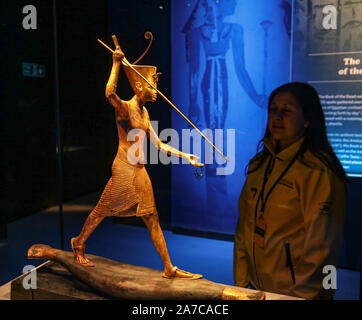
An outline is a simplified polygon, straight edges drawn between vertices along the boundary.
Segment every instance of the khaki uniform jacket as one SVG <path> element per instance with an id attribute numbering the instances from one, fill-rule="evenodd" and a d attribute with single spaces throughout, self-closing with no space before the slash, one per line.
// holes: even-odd
<path id="1" fill-rule="evenodd" d="M 327 265 L 337 266 L 338 257 L 343 231 L 345 208 L 345 196 L 344 183 L 324 164 L 309 151 L 304 152 L 303 162 L 298 158 L 275 187 L 267 200 L 264 211 L 264 219 L 266 226 L 264 246 L 260 247 L 253 242 L 256 218 L 256 210 L 260 210 L 261 204 L 258 200 L 263 182 L 264 173 L 271 156 L 271 171 L 265 185 L 264 196 L 268 193 L 272 186 L 298 151 L 305 138 L 302 138 L 276 155 L 273 150 L 271 140 L 266 139 L 263 144 L 272 153 L 258 170 L 248 174 L 239 199 L 239 217 L 235 236 L 234 253 L 234 273 L 235 285 L 245 287 L 250 283 L 256 288 L 260 290 L 311 299 L 329 299 L 333 297 L 334 290 L 324 290 L 323 285 L 323 279 L 328 275 L 323 273 L 323 268 Z M 249 173 L 252 168 L 252 160 L 249 166 Z"/>

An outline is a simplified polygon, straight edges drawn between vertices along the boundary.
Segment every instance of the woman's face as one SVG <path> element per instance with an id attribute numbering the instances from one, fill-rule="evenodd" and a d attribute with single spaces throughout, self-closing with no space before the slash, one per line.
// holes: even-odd
<path id="1" fill-rule="evenodd" d="M 304 118 L 302 109 L 293 94 L 289 92 L 282 92 L 277 94 L 276 94 L 271 102 L 268 117 L 268 127 L 271 133 L 272 137 L 275 141 L 280 141 L 280 146 L 284 148 L 290 145 L 299 139 L 304 133 L 309 124 Z"/>

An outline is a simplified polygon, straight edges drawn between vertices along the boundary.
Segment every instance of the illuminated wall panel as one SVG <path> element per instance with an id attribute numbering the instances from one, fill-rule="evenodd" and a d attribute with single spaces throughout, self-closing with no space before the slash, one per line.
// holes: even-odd
<path id="1" fill-rule="evenodd" d="M 218 0 L 178 0 L 172 2 L 172 100 L 199 129 L 206 133 L 217 147 L 224 146 L 223 152 L 229 159 L 228 164 L 222 163 L 222 157 L 216 155 L 203 143 L 200 152 L 190 147 L 192 151 L 201 157 L 201 162 L 206 162 L 204 176 L 200 179 L 195 178 L 192 165 L 172 165 L 172 224 L 176 227 L 227 233 L 234 233 L 238 211 L 238 198 L 245 179 L 245 169 L 250 158 L 255 155 L 257 145 L 265 130 L 267 111 L 267 97 L 274 88 L 288 81 L 290 72 L 290 41 L 292 5 L 290 1 L 274 1 L 256 0 L 252 1 Z M 187 150 L 187 131 L 193 128 L 174 110 L 172 116 L 172 127 L 178 132 L 172 138 L 170 143 L 177 147 L 184 146 L 183 150 Z"/>

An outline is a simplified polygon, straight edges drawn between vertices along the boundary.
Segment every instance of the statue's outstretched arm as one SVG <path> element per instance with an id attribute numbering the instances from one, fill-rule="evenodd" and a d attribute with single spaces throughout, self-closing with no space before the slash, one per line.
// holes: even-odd
<path id="1" fill-rule="evenodd" d="M 162 142 L 159 138 L 151 125 L 150 124 L 150 129 L 147 134 L 152 144 L 159 150 L 165 153 L 170 156 L 172 155 L 177 157 L 186 159 L 191 164 L 195 166 L 203 166 L 203 164 L 196 161 L 200 159 L 198 156 L 182 152 L 174 148 L 173 147 Z"/>

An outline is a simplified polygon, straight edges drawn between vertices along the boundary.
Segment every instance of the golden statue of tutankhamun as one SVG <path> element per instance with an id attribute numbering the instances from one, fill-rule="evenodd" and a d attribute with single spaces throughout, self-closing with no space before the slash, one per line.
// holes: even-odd
<path id="1" fill-rule="evenodd" d="M 146 135 L 157 148 L 165 153 L 187 159 L 189 163 L 196 167 L 204 165 L 196 160 L 200 159 L 195 155 L 184 153 L 172 147 L 161 142 L 151 125 L 149 115 L 144 103 L 156 101 L 157 95 L 156 89 L 159 74 L 155 66 L 137 65 L 133 63 L 132 68 L 122 61 L 125 56 L 118 43 L 117 38 L 113 36 L 115 48 L 113 52 L 113 64 L 105 92 L 106 98 L 114 108 L 119 141 L 118 150 L 112 166 L 112 175 L 107 184 L 98 203 L 86 220 L 81 232 L 78 236 L 71 239 L 71 245 L 76 263 L 86 267 L 94 266 L 94 263 L 85 257 L 85 243 L 87 239 L 105 217 L 114 216 L 120 217 L 131 216 L 137 216 L 142 218 L 150 233 L 153 244 L 161 258 L 164 265 L 163 278 L 174 278 L 197 279 L 203 276 L 199 274 L 193 274 L 179 269 L 171 263 L 165 240 L 159 222 L 158 214 L 155 203 L 152 185 L 142 160 L 144 160 L 143 141 Z M 119 72 L 121 64 L 135 94 L 129 101 L 121 100 L 116 93 Z M 128 133 L 133 129 L 138 129 L 139 133 L 137 142 L 138 150 L 134 152 L 129 152 L 135 142 L 127 139 Z M 145 78 L 147 82 L 134 72 L 133 67 Z"/>

